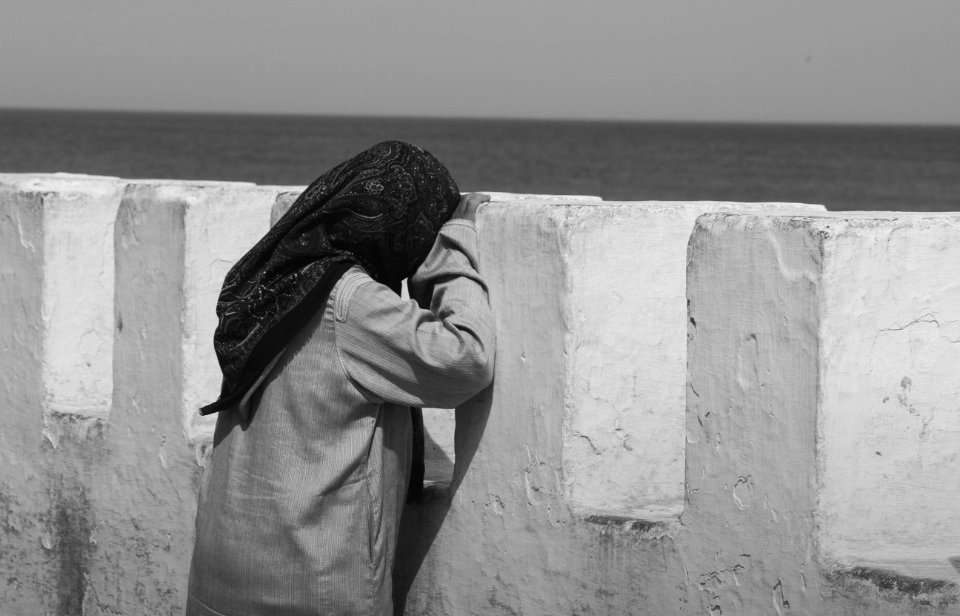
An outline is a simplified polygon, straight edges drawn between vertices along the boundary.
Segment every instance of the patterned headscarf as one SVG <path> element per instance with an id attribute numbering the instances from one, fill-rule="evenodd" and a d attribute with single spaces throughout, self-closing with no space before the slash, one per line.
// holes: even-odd
<path id="1" fill-rule="evenodd" d="M 240 401 L 260 373 L 322 306 L 336 281 L 351 265 L 360 265 L 375 280 L 398 292 L 402 280 L 413 273 L 429 252 L 442 225 L 449 219 L 459 202 L 459 190 L 446 168 L 431 154 L 409 143 L 389 141 L 377 144 L 320 176 L 302 193 L 288 211 L 255 246 L 236 263 L 227 274 L 217 304 L 218 325 L 213 342 L 224 378 L 219 400 L 200 409 L 202 415 L 218 412 Z"/>

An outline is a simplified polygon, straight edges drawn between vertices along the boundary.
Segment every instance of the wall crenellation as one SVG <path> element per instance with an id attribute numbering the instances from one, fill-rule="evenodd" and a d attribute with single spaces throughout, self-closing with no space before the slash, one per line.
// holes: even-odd
<path id="1" fill-rule="evenodd" d="M 455 411 L 429 410 L 425 414 L 436 489 L 404 514 L 395 578 L 397 604 L 412 614 L 671 614 L 675 613 L 960 614 L 960 455 L 960 344 L 960 214 L 829 213 L 814 205 L 698 202 L 606 202 L 594 197 L 495 193 L 478 217 L 481 265 L 497 320 L 499 344 L 494 385 Z M 195 410 L 218 394 L 219 373 L 210 342 L 216 325 L 215 302 L 225 272 L 294 201 L 301 188 L 78 176 L 0 174 L 0 442 L 0 606 L 12 613 L 183 613 L 199 478 L 214 424 Z"/>

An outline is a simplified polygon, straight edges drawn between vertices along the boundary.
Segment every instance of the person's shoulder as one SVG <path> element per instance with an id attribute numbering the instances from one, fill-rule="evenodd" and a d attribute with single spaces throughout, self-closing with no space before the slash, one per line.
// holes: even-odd
<path id="1" fill-rule="evenodd" d="M 339 279 L 334 285 L 331 292 L 334 295 L 339 295 L 352 289 L 354 290 L 363 284 L 371 282 L 375 282 L 366 272 L 363 268 L 357 265 L 353 265 L 347 271 L 343 273 Z"/>
<path id="2" fill-rule="evenodd" d="M 335 317 L 339 321 L 343 321 L 346 319 L 347 311 L 351 299 L 358 289 L 364 285 L 376 282 L 360 267 L 355 265 L 348 269 L 335 284 L 331 290 L 331 297 L 334 308 Z"/>
<path id="3" fill-rule="evenodd" d="M 351 313 L 356 316 L 358 312 L 362 313 L 384 308 L 384 304 L 392 304 L 401 299 L 395 293 L 386 286 L 376 281 L 359 266 L 352 266 L 339 280 L 332 291 L 335 319 L 340 322 L 346 322 Z"/>

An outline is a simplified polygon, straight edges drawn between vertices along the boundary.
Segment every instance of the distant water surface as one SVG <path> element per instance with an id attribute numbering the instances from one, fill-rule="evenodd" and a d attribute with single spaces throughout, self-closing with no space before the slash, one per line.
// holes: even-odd
<path id="1" fill-rule="evenodd" d="M 443 159 L 463 190 L 487 189 L 496 191 L 599 195 L 608 200 L 693 200 L 820 202 L 833 210 L 856 209 L 960 211 L 960 127 L 904 127 L 540 121 L 91 112 L 0 110 L 0 172 L 73 172 L 136 178 L 166 178 L 246 181 L 262 184 L 304 185 L 330 167 L 378 141 L 393 138 L 417 143 Z"/>

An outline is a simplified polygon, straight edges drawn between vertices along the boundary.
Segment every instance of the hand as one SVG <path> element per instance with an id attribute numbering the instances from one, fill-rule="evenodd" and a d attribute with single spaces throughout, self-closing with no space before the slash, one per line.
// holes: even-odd
<path id="1" fill-rule="evenodd" d="M 466 193 L 461 196 L 460 202 L 453 214 L 451 218 L 460 218 L 471 222 L 475 222 L 478 208 L 481 204 L 491 201 L 488 195 L 480 193 Z"/>

